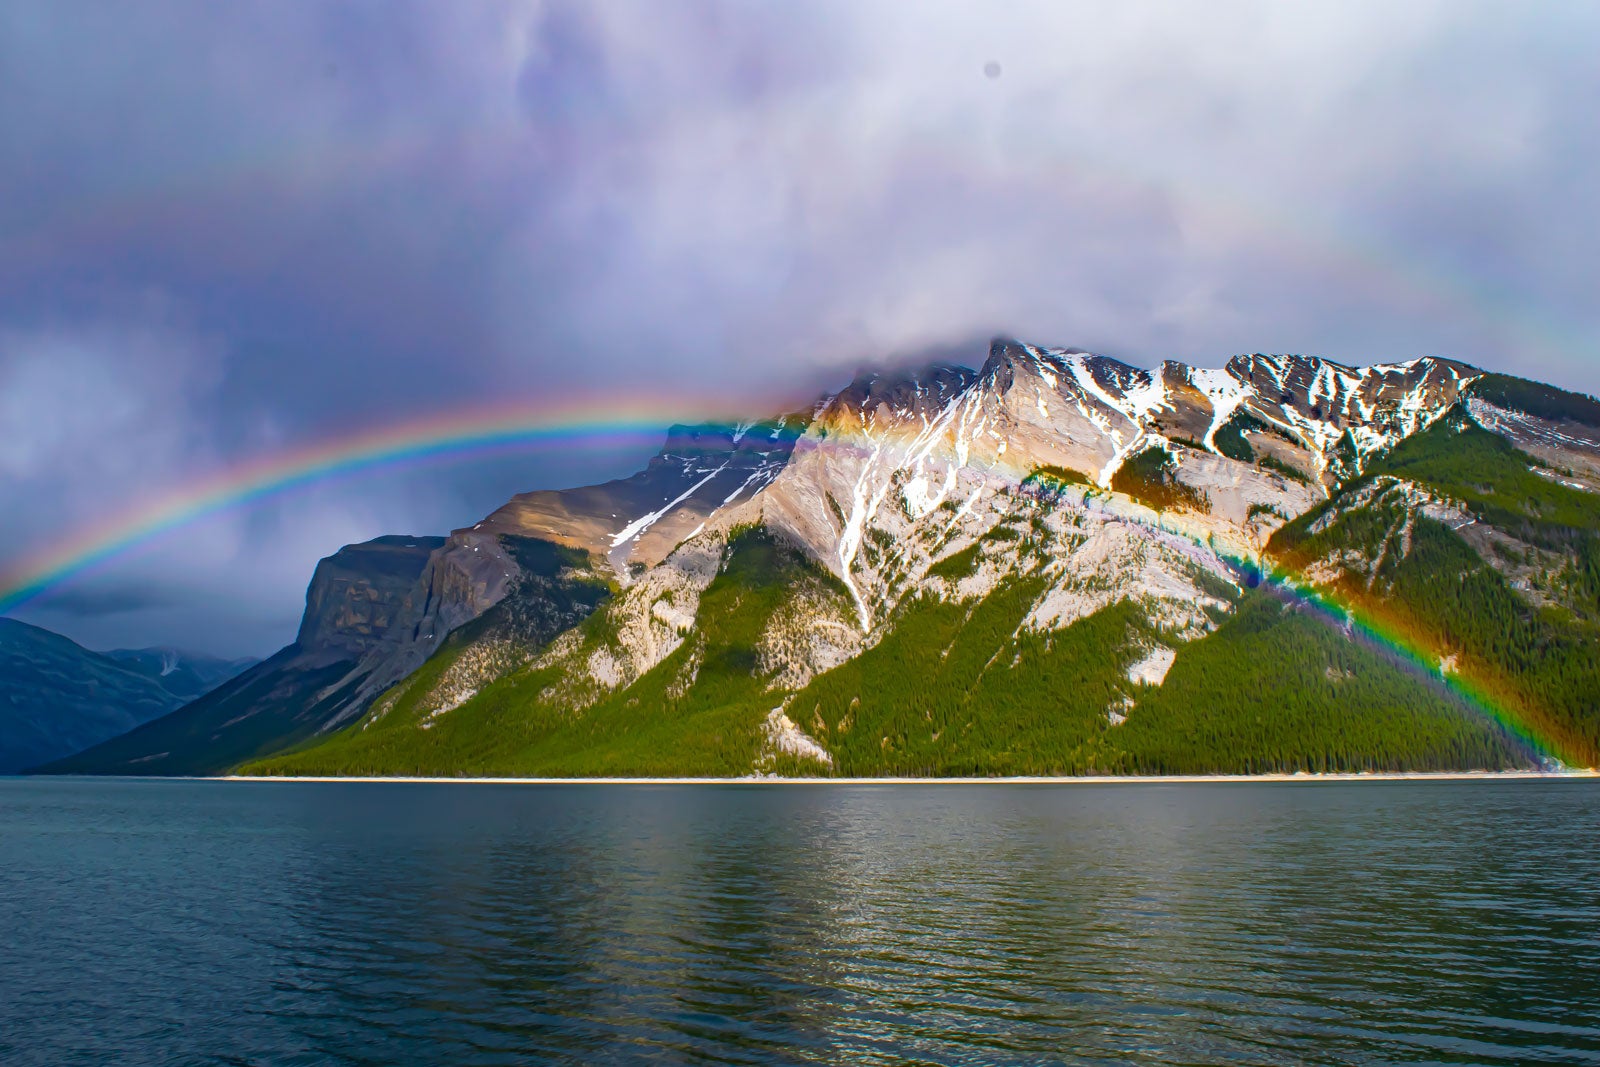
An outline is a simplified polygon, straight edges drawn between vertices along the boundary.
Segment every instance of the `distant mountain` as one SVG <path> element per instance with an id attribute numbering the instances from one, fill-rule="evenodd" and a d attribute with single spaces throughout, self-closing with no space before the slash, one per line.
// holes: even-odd
<path id="1" fill-rule="evenodd" d="M 388 625 L 371 629 L 315 687 L 249 689 L 266 664 L 202 701 L 65 766 L 102 770 L 137 764 L 173 773 L 234 765 L 255 754 L 249 773 L 633 775 L 786 773 L 872 775 L 1500 768 L 1600 762 L 1600 402 L 1441 358 L 1355 368 L 1304 356 L 1240 355 L 1218 370 L 1169 362 L 1149 371 L 1083 352 L 997 341 L 980 370 L 944 365 L 866 375 L 801 411 L 726 427 L 674 427 L 664 450 L 635 477 L 584 489 L 524 494 L 385 579 Z M 256 715 L 299 724 L 241 747 L 229 731 Z M 306 625 L 336 637 L 322 622 L 315 579 Z M 163 725 L 204 718 L 178 745 Z M 351 557 L 352 574 L 370 574 L 375 561 Z"/>
<path id="2" fill-rule="evenodd" d="M 10 773 L 81 750 L 163 714 L 184 702 L 157 679 L 103 654 L 87 650 L 64 636 L 14 620 L 0 618 L 0 773 Z"/>
<path id="3" fill-rule="evenodd" d="M 166 649 L 91 651 L 52 631 L 0 617 L 0 773 L 11 773 L 74 753 L 118 735 L 177 708 L 253 665 L 253 659 L 229 660 Z"/>
<path id="4" fill-rule="evenodd" d="M 208 692 L 260 662 L 256 657 L 227 659 L 168 648 L 107 650 L 104 655 L 139 673 L 155 679 L 166 689 L 186 703 Z"/>
<path id="5" fill-rule="evenodd" d="M 370 671 L 361 665 L 361 658 L 384 640 L 399 618 L 407 612 L 418 581 L 432 553 L 445 539 L 392 536 L 346 547 L 319 563 L 308 589 L 307 606 L 296 642 L 168 715 L 90 749 L 40 768 L 46 773 L 193 774 L 221 771 L 246 759 L 292 746 L 344 716 Z"/>

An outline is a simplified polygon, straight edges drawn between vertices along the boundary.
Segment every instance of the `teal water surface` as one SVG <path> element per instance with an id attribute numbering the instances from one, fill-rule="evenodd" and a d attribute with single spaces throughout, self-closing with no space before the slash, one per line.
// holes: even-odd
<path id="1" fill-rule="evenodd" d="M 1080 1063 L 1105 1064 L 1600 1063 L 1600 783 L 1575 781 L 1042 785 L 492 785 L 0 779 L 0 1064 Z"/>

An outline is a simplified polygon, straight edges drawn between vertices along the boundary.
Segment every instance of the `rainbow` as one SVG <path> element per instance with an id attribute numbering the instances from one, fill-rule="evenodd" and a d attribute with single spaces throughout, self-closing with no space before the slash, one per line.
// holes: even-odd
<path id="1" fill-rule="evenodd" d="M 121 513 L 0 571 L 0 614 L 22 606 L 57 585 L 96 569 L 180 526 L 236 507 L 247 506 L 308 486 L 367 473 L 511 451 L 556 447 L 659 447 L 669 424 L 683 422 L 738 431 L 753 425 L 716 418 L 702 405 L 700 418 L 687 415 L 693 408 L 656 399 L 588 401 L 540 411 L 513 406 L 448 413 L 326 441 L 281 454 L 251 460 Z M 1222 561 L 1249 584 L 1260 585 L 1358 639 L 1386 651 L 1401 664 L 1440 685 L 1499 726 L 1537 762 L 1552 757 L 1571 763 L 1591 763 L 1572 745 L 1533 721 L 1504 683 L 1440 670 L 1437 656 L 1424 641 L 1365 605 L 1340 597 L 1283 568 L 1264 570 L 1257 559 L 1160 523 L 1161 530 Z M 1084 502 L 1125 519 L 1150 525 L 1141 508 L 1120 508 L 1116 496 L 1092 487 L 1078 472 L 1045 468 L 1021 471 L 1002 461 L 995 470 L 1030 492 L 1084 491 Z M 802 447 L 860 450 L 852 435 L 831 427 L 826 437 L 806 438 Z"/>
<path id="2" fill-rule="evenodd" d="M 1255 576 L 1259 583 L 1281 599 L 1305 609 L 1325 623 L 1345 631 L 1352 638 L 1381 649 L 1407 669 L 1438 684 L 1475 711 L 1489 718 L 1533 760 L 1544 766 L 1551 758 L 1564 762 L 1583 762 L 1577 747 L 1539 723 L 1521 709 L 1502 681 L 1444 669 L 1439 656 L 1421 639 L 1370 607 L 1341 596 L 1326 588 L 1316 589 L 1305 577 L 1280 566 L 1264 572 L 1257 563 L 1237 561 L 1242 573 Z"/>
<path id="3" fill-rule="evenodd" d="M 1547 767 L 1551 760 L 1586 766 L 1594 761 L 1581 744 L 1542 723 L 1524 709 L 1508 680 L 1442 669 L 1440 658 L 1425 639 L 1371 607 L 1324 587 L 1319 589 L 1307 576 L 1279 563 L 1264 567 L 1263 561 L 1163 524 L 1159 527 L 1164 533 L 1187 540 L 1197 548 L 1207 551 L 1235 571 L 1244 584 L 1260 587 L 1367 646 L 1381 650 L 1405 669 L 1439 686 L 1473 710 L 1489 719 L 1535 763 Z M 1055 493 L 1088 486 L 1090 481 L 1079 472 L 1041 468 L 1020 479 L 1023 487 Z M 1106 509 L 1134 521 L 1145 521 L 1112 507 Z M 1089 488 L 1086 495 L 1091 498 L 1102 491 Z"/>
<path id="4" fill-rule="evenodd" d="M 558 448 L 657 448 L 673 422 L 735 425 L 711 414 L 703 399 L 693 403 L 657 398 L 630 400 L 581 400 L 542 409 L 513 404 L 454 411 L 320 441 L 287 452 L 253 458 L 111 515 L 33 554 L 0 567 L 0 614 L 21 607 L 59 584 L 92 571 L 178 527 L 237 507 L 251 505 L 306 487 L 377 471 L 401 470 L 432 463 L 518 451 Z"/>

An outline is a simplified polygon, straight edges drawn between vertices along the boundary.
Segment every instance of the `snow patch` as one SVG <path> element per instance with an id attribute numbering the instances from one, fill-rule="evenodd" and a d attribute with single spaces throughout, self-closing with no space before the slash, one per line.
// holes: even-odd
<path id="1" fill-rule="evenodd" d="M 656 511 L 646 514 L 625 527 L 612 539 L 611 547 L 616 548 L 637 537 L 674 508 L 688 498 L 728 466 L 730 461 L 725 461 L 721 466 L 712 471 L 678 496 Z"/>
<path id="2" fill-rule="evenodd" d="M 863 465 L 861 472 L 852 489 L 851 509 L 838 543 L 838 558 L 841 569 L 841 576 L 854 601 L 863 634 L 871 630 L 871 616 L 865 601 L 855 583 L 851 573 L 855 557 L 859 550 L 865 525 L 875 513 L 888 488 L 887 482 L 876 494 L 868 494 L 867 483 L 883 447 L 882 442 L 875 442 L 871 454 Z"/>
<path id="3" fill-rule="evenodd" d="M 1191 371 L 1191 381 L 1209 400 L 1213 409 L 1213 418 L 1202 442 L 1209 448 L 1214 448 L 1214 435 L 1232 416 L 1241 404 L 1256 393 L 1252 386 L 1236 377 L 1226 369 L 1199 368 Z"/>
<path id="4" fill-rule="evenodd" d="M 781 707 L 772 708 L 763 725 L 764 744 L 763 763 L 778 755 L 787 755 L 802 759 L 812 759 L 831 768 L 835 763 L 830 753 L 789 718 Z"/>
<path id="5" fill-rule="evenodd" d="M 913 519 L 920 519 L 939 505 L 943 494 L 934 491 L 928 479 L 920 474 L 906 482 L 902 494 L 907 513 Z"/>
<path id="6" fill-rule="evenodd" d="M 1174 650 L 1163 646 L 1156 646 L 1142 658 L 1128 668 L 1127 675 L 1129 681 L 1137 684 L 1161 686 L 1175 659 L 1176 654 Z"/>

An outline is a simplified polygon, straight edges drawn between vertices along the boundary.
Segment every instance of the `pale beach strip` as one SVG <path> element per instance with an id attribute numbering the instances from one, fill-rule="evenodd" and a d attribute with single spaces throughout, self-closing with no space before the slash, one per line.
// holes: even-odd
<path id="1" fill-rule="evenodd" d="M 457 777 L 435 776 L 273 776 L 233 775 L 215 776 L 203 780 L 232 782 L 311 783 L 445 783 L 497 785 L 916 785 L 1205 784 L 1271 782 L 1294 783 L 1397 781 L 1496 781 L 1515 780 L 1568 781 L 1600 778 L 1600 770 L 1590 768 L 1547 772 L 1528 770 L 1494 771 L 1285 773 L 1250 775 L 1139 775 L 963 777 L 794 777 L 766 776 L 718 777 Z"/>

